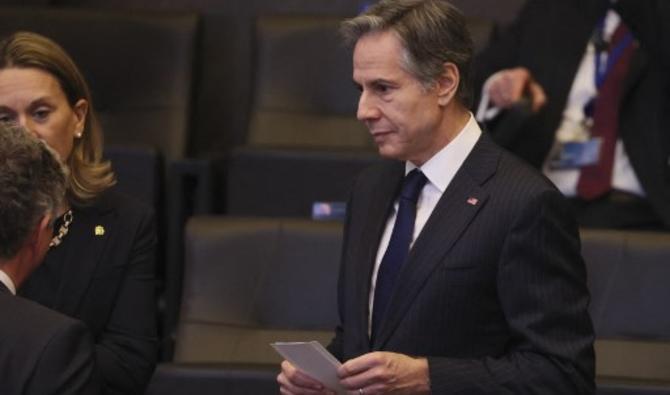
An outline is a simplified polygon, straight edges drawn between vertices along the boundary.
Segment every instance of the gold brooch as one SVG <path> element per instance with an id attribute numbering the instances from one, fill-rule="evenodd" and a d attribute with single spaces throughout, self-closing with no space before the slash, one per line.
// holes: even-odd
<path id="1" fill-rule="evenodd" d="M 97 236 L 102 236 L 105 234 L 105 230 L 103 226 L 99 225 L 95 227 L 94 234 Z"/>

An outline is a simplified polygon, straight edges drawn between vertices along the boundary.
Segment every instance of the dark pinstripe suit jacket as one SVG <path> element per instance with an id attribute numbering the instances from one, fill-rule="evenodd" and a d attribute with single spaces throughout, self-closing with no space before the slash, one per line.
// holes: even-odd
<path id="1" fill-rule="evenodd" d="M 0 395 L 46 395 L 50 394 L 69 395 L 91 395 L 100 394 L 100 385 L 95 367 L 91 335 L 82 323 L 36 304 L 21 297 L 12 295 L 5 285 L 0 282 Z"/>
<path id="2" fill-rule="evenodd" d="M 371 345 L 367 334 L 370 279 L 380 238 L 403 175 L 403 163 L 383 163 L 364 172 L 357 181 L 349 203 L 338 293 L 341 323 L 329 348 L 339 359 L 346 360 L 377 349 L 428 357 L 432 392 L 438 394 L 592 394 L 594 386 L 593 330 L 587 310 L 589 300 L 577 229 L 560 193 L 539 174 L 499 147 L 484 133 L 443 195 L 415 243 L 400 275 L 378 337 Z"/>

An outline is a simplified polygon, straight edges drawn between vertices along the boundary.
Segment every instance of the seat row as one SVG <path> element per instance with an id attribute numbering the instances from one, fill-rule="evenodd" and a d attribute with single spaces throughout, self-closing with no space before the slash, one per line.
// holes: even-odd
<path id="1" fill-rule="evenodd" d="M 280 358 L 268 344 L 277 341 L 300 341 L 317 340 L 327 345 L 338 322 L 336 295 L 342 223 L 302 219 L 216 216 L 198 216 L 189 220 L 186 232 L 186 258 L 182 306 L 178 322 L 174 361 L 159 365 L 149 390 L 149 394 L 212 393 L 243 394 L 278 393 L 274 378 L 278 372 Z M 600 230 L 581 230 L 582 250 L 588 273 L 588 285 L 592 296 L 590 310 L 596 334 L 596 369 L 599 395 L 621 395 L 670 394 L 670 317 L 667 313 L 666 302 L 670 297 L 667 279 L 670 274 L 670 234 Z"/>

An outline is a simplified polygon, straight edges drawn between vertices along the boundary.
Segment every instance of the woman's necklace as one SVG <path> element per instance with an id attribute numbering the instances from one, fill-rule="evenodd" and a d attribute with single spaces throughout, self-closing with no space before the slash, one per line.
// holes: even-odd
<path id="1" fill-rule="evenodd" d="M 60 226 L 57 234 L 54 236 L 49 245 L 50 248 L 55 247 L 61 244 L 62 240 L 68 233 L 69 227 L 73 220 L 73 213 L 70 208 L 63 216 L 63 222 Z"/>

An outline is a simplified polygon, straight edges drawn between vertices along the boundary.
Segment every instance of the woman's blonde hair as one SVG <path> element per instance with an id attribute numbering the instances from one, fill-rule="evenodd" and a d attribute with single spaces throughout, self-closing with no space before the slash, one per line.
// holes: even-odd
<path id="1" fill-rule="evenodd" d="M 33 68 L 42 70 L 56 78 L 69 103 L 73 108 L 80 99 L 84 99 L 89 105 L 82 137 L 75 139 L 72 151 L 66 163 L 69 169 L 67 197 L 70 202 L 85 204 L 116 183 L 115 176 L 108 161 L 102 161 L 102 131 L 94 110 L 89 88 L 81 72 L 67 53 L 55 42 L 39 34 L 28 32 L 16 32 L 0 41 L 0 69 L 13 68 Z"/>

